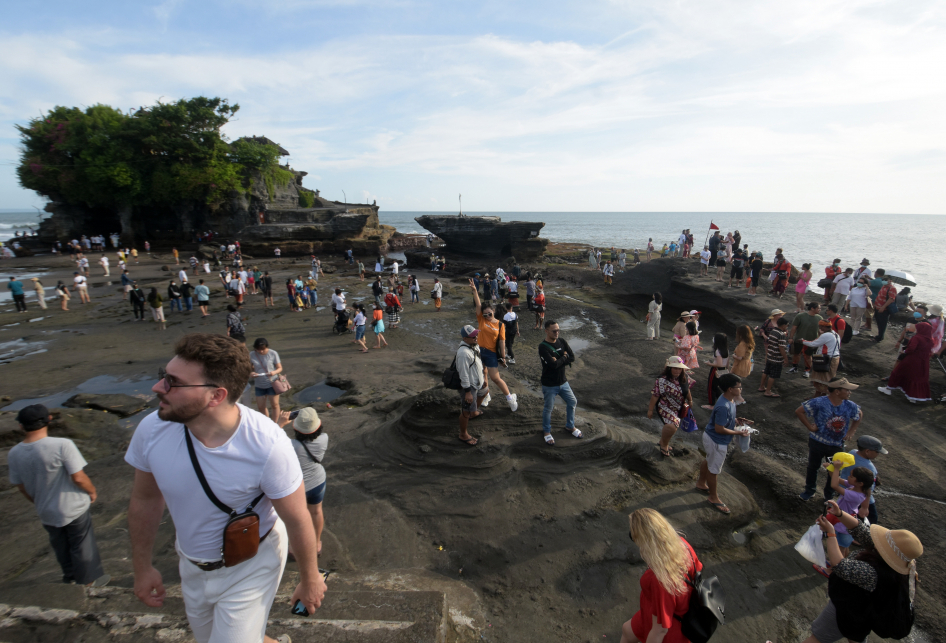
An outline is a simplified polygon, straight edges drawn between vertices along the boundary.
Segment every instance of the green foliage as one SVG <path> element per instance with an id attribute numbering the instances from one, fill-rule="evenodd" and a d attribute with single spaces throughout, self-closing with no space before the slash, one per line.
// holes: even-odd
<path id="1" fill-rule="evenodd" d="M 95 105 L 86 109 L 57 107 L 25 126 L 16 126 L 20 133 L 22 152 L 17 174 L 21 185 L 53 200 L 75 205 L 116 208 L 139 205 L 167 205 L 186 200 L 198 200 L 213 205 L 221 203 L 230 191 L 242 189 L 247 167 L 234 157 L 219 131 L 239 109 L 238 105 L 230 105 L 226 99 L 199 97 L 153 106 L 126 113 L 106 105 Z M 272 150 L 256 151 L 254 163 L 277 157 Z"/>
<path id="2" fill-rule="evenodd" d="M 230 145 L 230 157 L 232 161 L 250 169 L 262 171 L 278 166 L 279 151 L 275 145 L 266 145 L 247 139 L 240 139 Z"/>
<path id="3" fill-rule="evenodd" d="M 304 208 L 310 208 L 314 207 L 315 203 L 315 196 L 313 192 L 306 191 L 300 190 L 299 195 L 299 205 Z"/>
<path id="4" fill-rule="evenodd" d="M 266 169 L 261 173 L 263 177 L 266 186 L 270 201 L 273 201 L 275 197 L 275 187 L 285 188 L 295 177 L 294 173 L 276 165 Z"/>

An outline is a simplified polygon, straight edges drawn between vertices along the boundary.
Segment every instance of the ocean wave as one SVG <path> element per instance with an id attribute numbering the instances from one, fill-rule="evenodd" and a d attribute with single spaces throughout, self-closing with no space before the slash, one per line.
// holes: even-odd
<path id="1" fill-rule="evenodd" d="M 11 223 L 0 223 L 0 229 L 25 229 L 31 227 L 35 228 L 39 225 L 35 222 L 15 222 Z"/>

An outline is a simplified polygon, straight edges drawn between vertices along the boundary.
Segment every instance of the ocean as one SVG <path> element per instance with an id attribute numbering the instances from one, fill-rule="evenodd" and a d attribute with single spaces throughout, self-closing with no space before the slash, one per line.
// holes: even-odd
<path id="1" fill-rule="evenodd" d="M 676 239 L 683 228 L 691 229 L 699 246 L 705 238 L 711 222 L 719 226 L 722 233 L 738 230 L 751 250 L 761 250 L 765 259 L 770 262 L 777 247 L 782 247 L 789 261 L 797 266 L 810 261 L 815 277 L 813 284 L 824 275 L 824 268 L 835 258 L 842 258 L 842 266 L 856 267 L 864 257 L 869 258 L 872 270 L 881 267 L 912 273 L 918 285 L 912 289 L 916 300 L 941 304 L 946 301 L 946 283 L 940 280 L 935 249 L 942 247 L 946 237 L 946 216 L 936 215 L 836 214 L 802 213 L 608 212 L 468 212 L 472 215 L 500 216 L 504 221 L 545 221 L 541 236 L 557 242 L 580 242 L 608 248 L 645 248 L 648 238 L 653 238 L 656 248 Z M 40 219 L 38 211 L 0 210 L 0 242 L 12 238 L 16 231 L 23 232 L 36 227 Z M 392 211 L 381 210 L 380 221 L 404 233 L 426 233 L 413 218 L 426 214 L 452 214 L 456 213 Z"/>
<path id="2" fill-rule="evenodd" d="M 812 290 L 821 292 L 813 285 L 825 275 L 824 270 L 835 258 L 841 258 L 843 267 L 857 267 L 864 257 L 870 260 L 872 268 L 896 269 L 913 275 L 918 285 L 911 289 L 916 301 L 943 304 L 946 300 L 946 283 L 940 280 L 936 251 L 946 240 L 946 215 L 780 213 L 625 212 L 467 212 L 471 215 L 500 216 L 503 221 L 542 221 L 547 223 L 539 235 L 556 242 L 577 242 L 621 249 L 645 248 L 650 237 L 658 249 L 676 239 L 684 228 L 691 229 L 700 250 L 712 222 L 719 226 L 722 235 L 738 230 L 751 251 L 760 250 L 766 261 L 771 261 L 777 247 L 783 248 L 786 258 L 799 268 L 804 263 L 811 263 L 814 275 Z M 413 218 L 426 214 L 457 214 L 453 212 L 436 212 L 380 211 L 380 221 L 404 233 L 426 233 Z"/>

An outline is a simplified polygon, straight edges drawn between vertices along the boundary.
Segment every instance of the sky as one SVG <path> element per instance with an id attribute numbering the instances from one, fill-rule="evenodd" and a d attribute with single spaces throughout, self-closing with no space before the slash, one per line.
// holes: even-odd
<path id="1" fill-rule="evenodd" d="M 384 209 L 453 211 L 462 203 L 464 211 L 702 211 L 946 213 L 946 3 L 934 0 L 797 0 L 793 2 L 709 0 L 545 0 L 541 2 L 417 0 L 172 0 L 156 3 L 101 0 L 91 4 L 52 0 L 42 3 L 7 3 L 0 33 L 0 208 L 42 207 L 42 199 L 17 185 L 18 137 L 14 127 L 58 105 L 109 104 L 124 109 L 199 95 L 226 97 L 242 109 L 223 131 L 230 138 L 264 134 L 289 150 L 291 167 L 309 172 L 303 184 L 334 200 L 375 201 Z"/>

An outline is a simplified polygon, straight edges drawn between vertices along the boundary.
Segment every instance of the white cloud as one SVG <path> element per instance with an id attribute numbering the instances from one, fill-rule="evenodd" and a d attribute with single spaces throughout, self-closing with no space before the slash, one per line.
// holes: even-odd
<path id="1" fill-rule="evenodd" d="M 228 135 L 267 134 L 292 152 L 292 166 L 319 173 L 307 177 L 307 185 L 330 191 L 351 184 L 380 203 L 427 203 L 430 192 L 446 203 L 457 187 L 475 186 L 482 209 L 526 209 L 809 210 L 946 212 L 946 190 L 936 178 L 946 167 L 946 127 L 940 118 L 946 104 L 946 19 L 939 3 L 919 0 L 907 6 L 879 0 L 748 4 L 722 0 L 675 2 L 612 2 L 614 32 L 597 44 L 483 34 L 468 36 L 340 36 L 278 52 L 262 49 L 249 54 L 171 46 L 181 53 L 147 53 L 114 43 L 122 36 L 90 37 L 10 36 L 0 68 L 0 119 L 6 127 L 58 104 L 109 103 L 123 108 L 198 94 L 227 96 L 243 108 L 227 129 Z M 267 10 L 303 11 L 310 2 L 266 2 Z M 177 2 L 170 0 L 153 11 L 166 24 Z M 14 193 L 0 178 L 0 195 Z"/>

